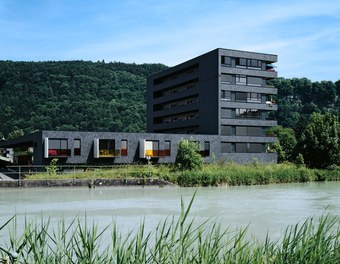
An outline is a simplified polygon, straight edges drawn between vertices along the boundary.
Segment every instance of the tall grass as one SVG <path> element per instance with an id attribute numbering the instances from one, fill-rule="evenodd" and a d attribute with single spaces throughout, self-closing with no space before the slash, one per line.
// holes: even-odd
<path id="1" fill-rule="evenodd" d="M 245 165 L 241 165 L 232 163 L 220 164 L 205 164 L 201 170 L 197 171 L 177 171 L 173 166 L 161 165 L 140 165 L 114 166 L 109 169 L 102 169 L 98 168 L 94 170 L 82 171 L 77 171 L 70 173 L 57 174 L 52 176 L 45 173 L 39 173 L 28 175 L 25 179 L 73 179 L 100 179 L 115 178 L 117 179 L 154 177 L 163 179 L 182 186 L 207 186 L 230 185 L 255 185 L 277 183 L 308 182 L 315 181 L 340 180 L 340 169 L 336 168 L 332 170 L 322 170 L 310 169 L 303 166 L 297 166 L 294 164 L 260 164 L 256 163 Z"/>
<path id="2" fill-rule="evenodd" d="M 170 217 L 159 223 L 155 230 L 146 232 L 144 223 L 141 223 L 138 230 L 124 235 L 118 231 L 117 226 L 113 224 L 109 241 L 103 241 L 103 234 L 109 231 L 110 226 L 99 231 L 95 224 L 88 225 L 88 221 L 83 222 L 77 217 L 67 224 L 64 219 L 60 220 L 58 225 L 52 226 L 49 220 L 42 220 L 38 223 L 26 222 L 23 234 L 17 235 L 13 229 L 5 245 L 0 246 L 0 257 L 10 259 L 11 263 L 145 263 L 266 263 L 340 263 L 340 218 L 336 216 L 326 215 L 316 221 L 312 218 L 287 228 L 279 241 L 271 241 L 269 236 L 262 242 L 257 242 L 246 239 L 247 228 L 234 232 L 227 229 L 223 230 L 217 223 L 209 221 L 199 224 L 187 219 L 194 199 L 193 197 L 187 207 L 181 201 L 181 213 L 178 218 Z M 0 231 L 11 222 L 16 221 L 14 216 L 0 227 Z"/>

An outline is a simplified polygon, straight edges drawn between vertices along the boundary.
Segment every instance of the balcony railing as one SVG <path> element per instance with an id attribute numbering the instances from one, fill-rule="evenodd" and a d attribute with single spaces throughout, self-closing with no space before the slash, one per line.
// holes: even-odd
<path id="1" fill-rule="evenodd" d="M 51 157 L 67 157 L 71 156 L 71 149 L 49 149 L 48 152 L 48 156 Z"/>
<path id="2" fill-rule="evenodd" d="M 108 150 L 100 149 L 99 152 L 99 157 L 119 157 L 120 155 L 120 150 Z"/>

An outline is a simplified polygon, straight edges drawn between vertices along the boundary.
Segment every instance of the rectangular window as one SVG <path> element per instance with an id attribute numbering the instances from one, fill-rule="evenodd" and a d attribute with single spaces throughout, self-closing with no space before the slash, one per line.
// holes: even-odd
<path id="1" fill-rule="evenodd" d="M 221 153 L 229 153 L 233 152 L 232 147 L 232 143 L 226 142 L 221 142 Z"/>
<path id="2" fill-rule="evenodd" d="M 235 109 L 235 117 L 238 118 L 247 118 L 247 109 Z"/>
<path id="3" fill-rule="evenodd" d="M 261 94 L 259 93 L 249 92 L 247 95 L 247 102 L 260 103 L 261 103 Z"/>
<path id="4" fill-rule="evenodd" d="M 221 108 L 221 118 L 231 118 L 232 116 L 232 110 L 227 108 Z"/>
<path id="5" fill-rule="evenodd" d="M 222 56 L 221 61 L 222 64 L 227 66 L 231 66 L 231 57 L 226 56 Z"/>
<path id="6" fill-rule="evenodd" d="M 116 152 L 115 147 L 115 140 L 113 139 L 99 139 L 99 157 L 112 157 L 119 156 L 119 151 L 117 150 Z"/>
<path id="7" fill-rule="evenodd" d="M 236 92 L 235 95 L 235 101 L 242 102 L 247 102 L 247 93 L 245 92 Z"/>
<path id="8" fill-rule="evenodd" d="M 51 157 L 56 156 L 54 157 L 59 157 L 70 156 L 71 154 L 70 148 L 69 150 L 68 147 L 68 140 L 66 139 L 48 139 L 48 156 Z"/>
<path id="9" fill-rule="evenodd" d="M 249 152 L 247 150 L 247 143 L 236 143 L 236 152 L 239 153 L 245 153 Z"/>
<path id="10" fill-rule="evenodd" d="M 248 135 L 247 131 L 247 127 L 241 126 L 236 126 L 236 136 L 246 136 Z"/>
<path id="11" fill-rule="evenodd" d="M 262 151 L 262 144 L 260 143 L 249 143 L 249 145 L 248 152 L 251 153 L 261 153 Z"/>
<path id="12" fill-rule="evenodd" d="M 80 156 L 81 154 L 81 140 L 79 139 L 74 139 L 74 156 Z"/>
<path id="13" fill-rule="evenodd" d="M 247 59 L 243 58 L 236 58 L 236 67 L 242 68 L 246 68 L 247 66 Z"/>
<path id="14" fill-rule="evenodd" d="M 171 156 L 171 141 L 167 140 L 164 142 L 164 156 Z"/>
<path id="15" fill-rule="evenodd" d="M 128 148 L 127 140 L 121 140 L 121 156 L 127 156 Z"/>
<path id="16" fill-rule="evenodd" d="M 202 153 L 200 154 L 204 157 L 209 157 L 210 155 L 210 143 L 209 141 L 205 141 L 204 144 L 204 150 L 199 152 Z"/>
<path id="17" fill-rule="evenodd" d="M 242 75 L 236 75 L 236 84 L 239 85 L 247 85 L 247 77 Z"/>
<path id="18" fill-rule="evenodd" d="M 262 78 L 258 77 L 256 77 L 248 76 L 247 83 L 248 85 L 257 86 L 262 86 Z"/>
<path id="19" fill-rule="evenodd" d="M 221 135 L 226 136 L 231 136 L 232 134 L 232 126 L 222 125 L 221 128 Z"/>
<path id="20" fill-rule="evenodd" d="M 262 127 L 248 127 L 248 136 L 262 136 L 263 131 Z"/>
<path id="21" fill-rule="evenodd" d="M 260 60 L 252 59 L 248 59 L 248 68 L 255 69 L 261 69 L 262 65 L 262 62 Z"/>
<path id="22" fill-rule="evenodd" d="M 230 101 L 231 99 L 231 91 L 223 90 L 221 90 L 221 99 L 223 100 Z"/>
<path id="23" fill-rule="evenodd" d="M 221 77 L 221 81 L 222 83 L 226 83 L 231 84 L 232 82 L 232 75 L 226 74 L 222 74 Z"/>
<path id="24" fill-rule="evenodd" d="M 247 118 L 256 119 L 260 119 L 261 117 L 261 112 L 257 109 L 248 109 L 247 112 Z"/>

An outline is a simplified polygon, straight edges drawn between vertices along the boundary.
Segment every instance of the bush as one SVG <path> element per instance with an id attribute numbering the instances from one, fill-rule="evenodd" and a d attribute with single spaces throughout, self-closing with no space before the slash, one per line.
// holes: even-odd
<path id="1" fill-rule="evenodd" d="M 203 159 L 199 153 L 199 145 L 194 141 L 190 139 L 191 140 L 185 140 L 181 139 L 178 145 L 178 150 L 176 159 L 176 163 L 175 165 L 177 169 L 181 170 L 185 170 L 196 171 L 202 169 L 204 160 Z"/>

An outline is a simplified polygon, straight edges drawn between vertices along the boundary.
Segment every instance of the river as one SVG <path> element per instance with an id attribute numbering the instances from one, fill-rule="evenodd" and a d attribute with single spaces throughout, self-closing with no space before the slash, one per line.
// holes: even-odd
<path id="1" fill-rule="evenodd" d="M 318 217 L 326 213 L 340 216 L 340 182 L 324 182 L 322 183 L 284 184 L 256 186 L 191 188 L 169 187 L 98 187 L 94 189 L 82 188 L 38 188 L 16 189 L 0 189 L 0 226 L 15 214 L 17 215 L 18 229 L 23 229 L 25 218 L 38 221 L 42 218 L 50 218 L 52 223 L 57 223 L 61 217 L 70 221 L 76 216 L 82 218 L 86 216 L 87 220 L 98 224 L 99 229 L 116 222 L 119 230 L 123 233 L 137 228 L 144 219 L 147 231 L 153 230 L 160 221 L 172 216 L 178 217 L 181 209 L 181 196 L 186 206 L 197 189 L 197 193 L 190 214 L 190 219 L 194 219 L 198 223 L 208 219 L 219 222 L 225 228 L 235 229 L 248 226 L 248 234 L 262 240 L 268 231 L 273 239 L 279 238 L 286 226 L 303 221 L 308 217 Z M 2 236 L 4 231 L 0 231 L 0 237 Z"/>

